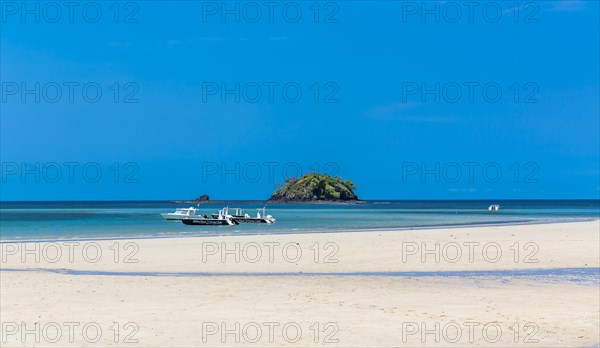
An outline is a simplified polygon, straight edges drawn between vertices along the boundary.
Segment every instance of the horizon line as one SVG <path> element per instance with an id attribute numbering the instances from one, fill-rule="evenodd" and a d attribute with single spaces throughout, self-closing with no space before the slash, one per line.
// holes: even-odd
<path id="1" fill-rule="evenodd" d="M 514 198 L 480 198 L 476 199 L 363 199 L 355 201 L 338 201 L 292 202 L 282 204 L 304 204 L 317 203 L 323 204 L 330 203 L 349 203 L 372 202 L 416 202 L 439 201 L 527 201 L 600 201 L 600 198 Z M 58 203 L 81 202 L 88 202 L 92 203 L 103 202 L 116 202 L 131 203 L 138 202 L 171 203 L 184 202 L 191 203 L 196 201 L 189 199 L 161 199 L 139 200 L 115 200 L 106 199 L 102 200 L 0 200 L 0 204 L 5 203 Z M 216 199 L 207 201 L 199 201 L 198 203 L 206 204 L 224 202 L 256 202 L 267 203 L 268 200 L 252 199 Z M 278 202 L 273 204 L 281 204 L 283 202 Z"/>

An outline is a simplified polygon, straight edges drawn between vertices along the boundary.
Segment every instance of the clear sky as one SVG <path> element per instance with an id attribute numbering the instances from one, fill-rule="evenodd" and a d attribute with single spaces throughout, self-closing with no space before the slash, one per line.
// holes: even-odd
<path id="1" fill-rule="evenodd" d="M 599 1 L 567 1 L 495 2 L 410 2 L 404 1 L 262 2 L 141 1 L 133 2 L 25 2 L 2 1 L 0 11 L 2 101 L 0 105 L 1 200 L 128 200 L 193 198 L 205 192 L 215 199 L 266 199 L 285 176 L 317 171 L 352 179 L 362 199 L 527 199 L 600 198 Z"/>

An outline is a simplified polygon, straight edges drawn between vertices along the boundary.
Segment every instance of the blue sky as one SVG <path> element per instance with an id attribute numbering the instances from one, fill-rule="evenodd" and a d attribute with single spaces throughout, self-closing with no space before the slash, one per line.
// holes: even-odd
<path id="1" fill-rule="evenodd" d="M 3 2 L 0 9 L 1 79 L 0 153 L 2 165 L 1 200 L 127 200 L 192 198 L 206 192 L 214 199 L 266 199 L 283 177 L 317 170 L 353 180 L 362 199 L 525 199 L 600 198 L 599 6 L 597 1 L 549 1 L 527 2 L 478 2 L 471 14 L 464 2 L 349 1 L 325 2 L 276 2 L 271 18 L 264 2 L 229 2 L 226 10 L 221 2 L 171 1 L 111 2 L 80 2 L 70 15 L 67 5 L 59 0 L 61 14 L 46 2 L 29 2 L 30 8 L 21 8 L 21 2 Z"/>

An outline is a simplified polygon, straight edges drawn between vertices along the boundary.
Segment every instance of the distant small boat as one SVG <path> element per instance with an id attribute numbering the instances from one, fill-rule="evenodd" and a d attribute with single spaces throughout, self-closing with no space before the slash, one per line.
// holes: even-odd
<path id="1" fill-rule="evenodd" d="M 500 205 L 494 204 L 495 205 L 490 205 L 488 208 L 489 211 L 499 211 L 500 207 Z"/>
<path id="2" fill-rule="evenodd" d="M 197 216 L 197 208 L 191 207 L 187 208 L 177 208 L 175 212 L 171 213 L 161 213 L 164 219 L 169 220 L 181 220 L 185 218 L 189 218 Z"/>

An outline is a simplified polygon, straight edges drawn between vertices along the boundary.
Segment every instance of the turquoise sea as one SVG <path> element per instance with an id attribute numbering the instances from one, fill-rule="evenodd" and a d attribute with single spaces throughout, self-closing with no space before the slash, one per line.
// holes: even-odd
<path id="1" fill-rule="evenodd" d="M 362 231 L 388 229 L 414 229 L 436 227 L 480 225 L 519 224 L 574 221 L 600 218 L 600 200 L 579 200 L 521 201 L 370 201 L 363 204 L 267 204 L 267 213 L 273 215 L 277 220 L 276 224 L 242 224 L 235 226 L 188 226 L 176 221 L 165 221 L 159 213 L 174 211 L 178 207 L 188 207 L 194 205 L 152 201 L 120 202 L 0 202 L 0 241 L 16 240 L 77 239 L 194 236 L 332 232 L 337 231 Z M 251 215 L 255 214 L 255 209 L 265 205 L 238 202 L 229 206 L 242 208 Z M 209 214 L 223 208 L 224 204 L 204 204 L 200 206 L 202 213 Z M 501 204 L 499 212 L 488 212 L 487 207 L 491 204 Z"/>

